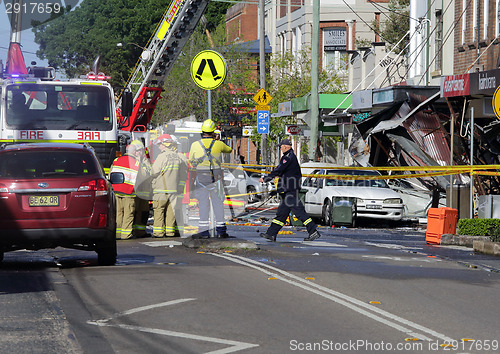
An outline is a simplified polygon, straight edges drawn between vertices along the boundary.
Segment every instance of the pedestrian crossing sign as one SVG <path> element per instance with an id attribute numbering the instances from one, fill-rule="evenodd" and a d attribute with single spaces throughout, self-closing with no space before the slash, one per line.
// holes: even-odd
<path id="1" fill-rule="evenodd" d="M 261 88 L 253 98 L 253 99 L 257 104 L 262 106 L 267 105 L 272 99 L 272 98 L 267 91 L 263 88 Z"/>
<path id="2" fill-rule="evenodd" d="M 220 86 L 225 80 L 227 69 L 226 63 L 221 54 L 212 50 L 206 50 L 197 54 L 194 58 L 191 64 L 191 76 L 196 85 L 205 90 L 212 90 Z"/>

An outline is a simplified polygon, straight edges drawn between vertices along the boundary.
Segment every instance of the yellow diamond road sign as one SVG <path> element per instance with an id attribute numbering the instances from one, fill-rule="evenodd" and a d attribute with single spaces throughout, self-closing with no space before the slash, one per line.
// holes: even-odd
<path id="1" fill-rule="evenodd" d="M 268 104 L 272 99 L 272 98 L 267 91 L 263 88 L 261 88 L 253 98 L 253 99 L 257 104 L 258 105 L 268 105 Z"/>
<path id="2" fill-rule="evenodd" d="M 222 55 L 217 52 L 210 50 L 205 50 L 196 55 L 191 64 L 191 76 L 195 83 L 201 88 L 207 90 L 212 90 L 220 86 L 225 80 L 227 69 L 226 63 Z"/>

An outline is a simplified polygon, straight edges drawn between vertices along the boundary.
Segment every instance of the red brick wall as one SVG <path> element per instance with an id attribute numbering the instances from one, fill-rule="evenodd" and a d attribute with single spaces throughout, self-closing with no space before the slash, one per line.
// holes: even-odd
<path id="1" fill-rule="evenodd" d="M 454 74 L 464 74 L 470 66 L 475 62 L 478 56 L 482 55 L 474 65 L 482 65 L 484 70 L 488 70 L 495 69 L 499 52 L 499 45 L 494 45 L 488 46 L 495 37 L 495 28 L 496 18 L 495 14 L 496 8 L 496 1 L 489 1 L 489 10 L 487 15 L 489 22 L 486 41 L 483 34 L 484 28 L 484 0 L 478 0 L 478 7 L 480 15 L 478 20 L 479 32 L 479 43 L 484 42 L 478 45 L 478 34 L 476 31 L 476 40 L 472 43 L 473 33 L 473 1 L 467 1 L 465 5 L 468 5 L 466 17 L 466 25 L 465 44 L 461 43 L 462 33 L 462 6 L 463 4 L 461 0 L 455 0 L 455 21 L 456 25 L 454 37 L 454 48 L 455 52 L 454 59 Z"/>
<path id="2" fill-rule="evenodd" d="M 229 10 L 226 16 L 226 29 L 228 44 L 235 41 L 240 42 L 252 41 L 258 39 L 258 6 L 254 4 L 245 4 L 241 8 L 241 10 L 231 14 L 233 16 L 229 16 Z"/>

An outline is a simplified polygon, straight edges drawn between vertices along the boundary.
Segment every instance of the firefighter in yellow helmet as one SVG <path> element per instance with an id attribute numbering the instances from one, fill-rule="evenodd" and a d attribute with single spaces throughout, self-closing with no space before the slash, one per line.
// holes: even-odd
<path id="1" fill-rule="evenodd" d="M 210 237 L 210 230 L 214 225 L 210 226 L 209 215 L 211 202 L 215 217 L 215 227 L 218 237 L 223 238 L 228 237 L 227 230 L 224 218 L 224 205 L 223 174 L 221 166 L 222 158 L 222 153 L 231 153 L 233 149 L 221 141 L 216 139 L 216 125 L 211 119 L 207 119 L 203 123 L 201 128 L 202 132 L 202 139 L 193 143 L 190 148 L 189 161 L 192 169 L 196 169 L 195 191 L 195 195 L 198 200 L 199 206 L 199 231 L 195 238 L 206 238 Z"/>
<path id="2" fill-rule="evenodd" d="M 174 136 L 167 134 L 163 134 L 155 140 L 154 144 L 158 146 L 161 152 L 153 163 L 151 173 L 153 189 L 153 209 L 154 213 L 153 236 L 158 238 L 165 237 L 171 237 L 183 234 L 184 222 L 182 212 L 182 199 L 187 178 L 188 165 L 187 158 L 182 154 L 177 152 L 177 141 Z"/>

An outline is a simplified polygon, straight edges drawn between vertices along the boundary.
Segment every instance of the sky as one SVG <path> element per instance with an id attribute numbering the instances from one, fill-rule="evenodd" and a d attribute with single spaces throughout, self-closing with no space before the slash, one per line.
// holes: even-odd
<path id="1" fill-rule="evenodd" d="M 34 34 L 30 28 L 22 31 L 21 34 L 20 41 L 26 65 L 29 66 L 35 60 L 38 66 L 48 66 L 48 61 L 39 59 L 35 54 L 38 49 L 38 45 L 34 41 Z M 6 13 L 6 9 L 4 1 L 0 0 L 0 59 L 5 66 L 11 34 L 9 19 Z M 73 5 L 82 1 L 80 0 L 73 0 L 69 1 L 63 1 L 66 5 Z"/>
<path id="2" fill-rule="evenodd" d="M 21 32 L 21 41 L 22 49 L 24 56 L 26 65 L 30 65 L 31 61 L 36 61 L 37 65 L 41 66 L 48 65 L 46 61 L 40 60 L 35 54 L 38 49 L 38 45 L 34 41 L 34 34 L 30 28 Z M 5 64 L 7 57 L 8 49 L 10 41 L 10 35 L 11 37 L 9 20 L 5 12 L 5 8 L 3 2 L 0 6 L 0 60 Z"/>

